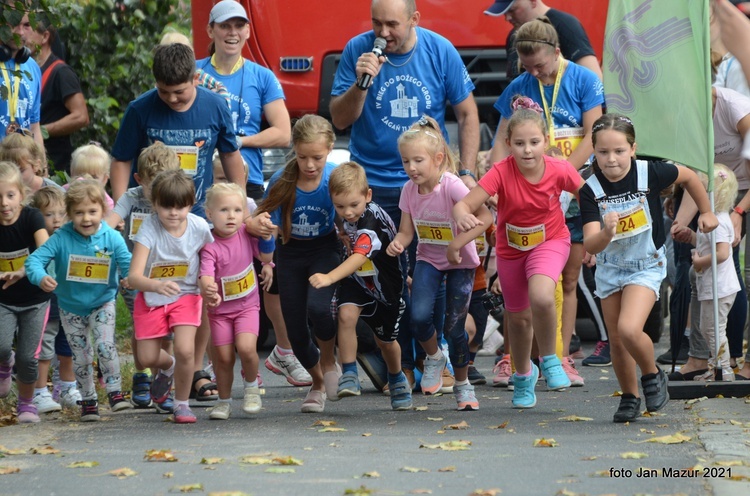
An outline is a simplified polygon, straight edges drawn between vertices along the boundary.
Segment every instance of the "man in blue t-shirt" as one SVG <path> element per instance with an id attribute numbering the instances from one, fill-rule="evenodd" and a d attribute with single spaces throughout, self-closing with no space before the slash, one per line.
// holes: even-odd
<path id="1" fill-rule="evenodd" d="M 413 0 L 373 0 L 371 6 L 373 30 L 358 35 L 347 43 L 335 76 L 330 107 L 333 124 L 340 129 L 352 126 L 350 146 L 351 158 L 365 168 L 369 184 L 373 190 L 373 200 L 384 207 L 398 225 L 400 217 L 398 206 L 399 191 L 408 178 L 403 169 L 397 146 L 397 138 L 424 114 L 431 116 L 439 122 L 445 136 L 445 102 L 451 103 L 459 125 L 459 146 L 462 172 L 469 187 L 474 187 L 475 164 L 479 146 L 479 124 L 477 107 L 472 94 L 474 86 L 458 53 L 451 43 L 440 35 L 419 27 L 420 15 Z M 372 52 L 376 36 L 385 39 L 387 43 L 380 57 Z M 357 83 L 366 75 L 371 77 L 371 85 L 363 90 Z M 396 197 L 382 198 L 390 193 Z"/>
<path id="2" fill-rule="evenodd" d="M 245 188 L 245 172 L 231 116 L 224 98 L 206 89 L 197 86 L 196 68 L 193 50 L 185 45 L 177 43 L 157 46 L 154 52 L 153 72 L 157 88 L 148 91 L 129 104 L 122 121 L 112 152 L 113 158 L 110 179 L 113 199 L 117 201 L 125 192 L 129 185 L 133 186 L 134 161 L 142 150 L 156 141 L 160 141 L 175 151 L 180 159 L 180 167 L 193 178 L 196 188 L 196 201 L 192 213 L 205 217 L 203 208 L 205 192 L 213 183 L 212 157 L 214 149 L 218 149 L 224 171 L 229 180 Z"/>

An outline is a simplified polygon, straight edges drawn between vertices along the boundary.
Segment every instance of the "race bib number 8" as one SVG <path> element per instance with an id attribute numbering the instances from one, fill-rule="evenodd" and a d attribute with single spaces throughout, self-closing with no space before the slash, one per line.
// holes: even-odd
<path id="1" fill-rule="evenodd" d="M 171 280 L 175 281 L 184 280 L 187 276 L 189 266 L 188 261 L 180 261 L 176 262 L 157 262 L 152 264 L 150 269 L 149 278 L 159 280 Z"/>
<path id="2" fill-rule="evenodd" d="M 443 245 L 447 246 L 454 239 L 452 229 L 449 222 L 436 222 L 416 221 L 417 232 L 420 243 Z"/>
<path id="3" fill-rule="evenodd" d="M 506 223 L 506 233 L 508 241 L 508 245 L 521 251 L 528 251 L 545 241 L 545 227 L 543 224 L 530 227 L 519 227 Z"/>
<path id="4" fill-rule="evenodd" d="M 98 284 L 108 284 L 111 264 L 111 258 L 106 258 L 94 257 L 70 255 L 68 265 L 66 280 L 70 281 L 91 283 Z"/>
<path id="5" fill-rule="evenodd" d="M 254 269 L 251 263 L 242 273 L 232 276 L 222 277 L 221 279 L 223 295 L 223 301 L 229 301 L 242 298 L 250 294 L 256 287 L 256 279 Z"/>
<path id="6" fill-rule="evenodd" d="M 23 249 L 13 252 L 0 252 L 0 272 L 13 272 L 19 270 L 23 267 L 26 260 L 29 254 L 29 249 Z"/>
<path id="7" fill-rule="evenodd" d="M 616 240 L 631 237 L 650 229 L 650 227 L 643 204 L 641 204 L 619 213 L 619 217 L 615 235 L 612 239 Z"/>

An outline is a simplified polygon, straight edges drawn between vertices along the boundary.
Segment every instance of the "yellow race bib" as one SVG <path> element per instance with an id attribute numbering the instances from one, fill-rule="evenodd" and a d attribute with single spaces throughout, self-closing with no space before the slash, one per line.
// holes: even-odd
<path id="1" fill-rule="evenodd" d="M 508 245 L 521 251 L 529 251 L 546 240 L 545 228 L 544 224 L 530 227 L 519 227 L 506 223 L 506 234 L 508 241 Z"/>
<path id="2" fill-rule="evenodd" d="M 622 239 L 631 237 L 650 229 L 650 225 L 643 204 L 639 204 L 634 207 L 620 213 L 615 235 L 612 240 Z"/>
<path id="3" fill-rule="evenodd" d="M 363 265 L 356 271 L 356 275 L 361 277 L 376 276 L 376 271 L 373 262 L 368 258 Z"/>
<path id="4" fill-rule="evenodd" d="M 170 146 L 168 147 L 174 150 L 178 157 L 180 162 L 180 167 L 187 175 L 192 176 L 197 174 L 199 150 L 198 146 Z"/>
<path id="5" fill-rule="evenodd" d="M 229 301 L 242 298 L 250 294 L 256 287 L 256 279 L 253 264 L 251 263 L 244 271 L 239 274 L 232 276 L 222 277 L 221 280 L 223 295 L 223 301 Z"/>
<path id="6" fill-rule="evenodd" d="M 137 213 L 133 212 L 131 215 L 130 226 L 129 239 L 132 240 L 135 236 L 140 228 L 143 222 L 150 214 L 144 213 Z"/>
<path id="7" fill-rule="evenodd" d="M 70 255 L 69 258 L 66 280 L 70 281 L 91 283 L 98 284 L 108 284 L 111 265 L 111 258 Z"/>
<path id="8" fill-rule="evenodd" d="M 30 252 L 27 248 L 26 248 L 12 252 L 0 252 L 0 272 L 13 272 L 19 270 L 23 267 L 26 260 Z"/>
<path id="9" fill-rule="evenodd" d="M 572 153 L 577 147 L 583 139 L 585 135 L 584 129 L 581 127 L 567 127 L 563 128 L 554 128 L 554 136 L 551 142 L 551 146 L 556 147 L 562 152 L 565 159 L 568 159 Z"/>
<path id="10" fill-rule="evenodd" d="M 432 222 L 419 220 L 415 220 L 419 242 L 429 244 L 443 245 L 447 246 L 454 238 L 450 222 Z"/>
<path id="11" fill-rule="evenodd" d="M 150 279 L 163 280 L 171 280 L 175 281 L 184 280 L 187 276 L 189 265 L 188 261 L 172 261 L 168 262 L 156 262 L 151 265 L 149 276 Z"/>
<path id="12" fill-rule="evenodd" d="M 479 257 L 483 257 L 487 255 L 488 251 L 488 243 L 486 237 L 486 233 L 482 233 L 480 236 L 475 239 L 476 248 Z"/>

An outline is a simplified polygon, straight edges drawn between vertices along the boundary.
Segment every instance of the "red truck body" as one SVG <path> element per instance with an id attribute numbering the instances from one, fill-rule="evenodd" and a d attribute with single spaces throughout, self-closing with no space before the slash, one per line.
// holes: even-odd
<path id="1" fill-rule="evenodd" d="M 329 117 L 328 104 L 335 71 L 344 46 L 353 36 L 371 29 L 370 0 L 239 0 L 249 14 L 252 33 L 244 50 L 245 57 L 271 69 L 279 79 L 285 91 L 287 108 L 293 117 L 314 113 Z M 505 42 L 511 26 L 503 17 L 493 17 L 482 14 L 493 0 L 416 0 L 421 17 L 420 25 L 444 36 L 452 42 L 462 56 L 476 87 L 475 94 L 483 121 L 491 120 L 491 106 L 507 83 L 506 75 Z M 581 21 L 600 60 L 602 51 L 608 0 L 547 0 L 546 5 L 571 13 Z M 195 51 L 198 58 L 207 56 L 210 41 L 206 29 L 213 0 L 191 0 Z"/>

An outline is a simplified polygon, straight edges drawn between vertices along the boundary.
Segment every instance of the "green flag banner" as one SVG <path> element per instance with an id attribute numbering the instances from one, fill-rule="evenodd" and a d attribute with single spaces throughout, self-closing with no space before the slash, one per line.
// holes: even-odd
<path id="1" fill-rule="evenodd" d="M 713 136 L 710 61 L 709 17 L 710 9 L 707 0 L 610 0 L 605 35 L 603 70 L 607 112 L 624 114 L 633 120 L 639 153 L 676 161 L 707 173 L 712 180 L 713 158 Z"/>

